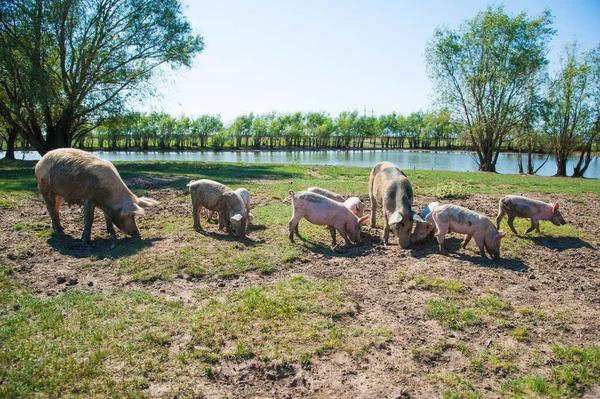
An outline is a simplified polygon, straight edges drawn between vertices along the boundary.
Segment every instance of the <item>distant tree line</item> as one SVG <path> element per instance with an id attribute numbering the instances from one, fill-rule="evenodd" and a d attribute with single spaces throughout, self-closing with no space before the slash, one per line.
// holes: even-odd
<path id="1" fill-rule="evenodd" d="M 76 145 L 82 148 L 115 150 L 124 149 L 192 150 L 197 149 L 211 149 L 216 150 L 248 148 L 259 149 L 312 148 L 370 148 L 374 147 L 390 149 L 415 148 L 466 148 L 467 143 L 460 140 L 457 126 L 450 121 L 448 111 L 430 113 L 416 112 L 406 117 L 394 113 L 377 117 L 361 114 L 357 111 L 346 111 L 333 118 L 325 112 L 316 112 L 281 114 L 275 112 L 257 115 L 252 114 L 238 116 L 229 125 L 224 125 L 219 115 L 202 115 L 198 117 L 174 117 L 165 113 L 145 113 L 134 112 L 110 119 L 103 125 L 81 139 Z"/>

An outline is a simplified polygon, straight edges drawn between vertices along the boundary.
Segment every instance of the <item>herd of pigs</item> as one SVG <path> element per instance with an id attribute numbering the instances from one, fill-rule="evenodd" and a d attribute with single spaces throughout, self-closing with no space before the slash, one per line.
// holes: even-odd
<path id="1" fill-rule="evenodd" d="M 509 195 L 499 200 L 499 211 L 495 225 L 485 216 L 460 206 L 451 204 L 430 203 L 420 215 L 412 209 L 414 194 L 408 178 L 394 163 L 380 162 L 371 171 L 369 181 L 369 193 L 371 204 L 370 226 L 375 228 L 377 208 L 381 205 L 384 225 L 382 239 L 384 245 L 388 244 L 390 231 L 396 236 L 400 247 L 404 248 L 436 235 L 441 253 L 445 252 L 445 235 L 450 232 L 464 234 L 463 249 L 473 237 L 482 257 L 486 257 L 486 249 L 491 257 L 498 259 L 501 239 L 507 234 L 498 230 L 501 221 L 506 215 L 509 228 L 517 235 L 513 222 L 516 217 L 531 219 L 531 227 L 526 231 L 539 230 L 540 220 L 548 220 L 557 225 L 567 224 L 558 210 L 558 204 L 550 204 L 520 196 Z M 83 206 L 84 222 L 82 242 L 89 243 L 95 208 L 103 209 L 107 230 L 112 237 L 116 237 L 115 226 L 132 237 L 140 237 L 134 216 L 146 208 L 158 204 L 155 200 L 137 196 L 129 190 L 112 164 L 87 152 L 75 149 L 58 149 L 49 152 L 36 164 L 35 173 L 38 186 L 45 201 L 54 232 L 63 234 L 59 216 L 59 209 L 62 201 Z M 283 201 L 292 201 L 293 213 L 289 225 L 289 240 L 294 243 L 294 234 L 299 235 L 298 225 L 302 217 L 314 224 L 328 226 L 335 247 L 337 231 L 344 238 L 346 245 L 361 244 L 361 225 L 370 215 L 364 215 L 365 206 L 358 197 L 344 198 L 323 188 L 313 187 L 301 192 L 289 191 L 290 196 Z M 246 237 L 248 224 L 254 218 L 250 211 L 250 193 L 244 188 L 233 190 L 213 180 L 201 179 L 188 183 L 192 201 L 194 229 L 202 232 L 201 211 L 206 208 L 208 219 L 217 211 L 219 228 L 242 239 Z"/>

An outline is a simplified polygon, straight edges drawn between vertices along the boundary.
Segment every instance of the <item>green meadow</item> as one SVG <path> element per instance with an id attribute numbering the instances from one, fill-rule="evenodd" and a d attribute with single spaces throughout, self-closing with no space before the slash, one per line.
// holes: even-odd
<path id="1" fill-rule="evenodd" d="M 345 195 L 359 195 L 368 203 L 368 168 L 321 166 L 184 162 L 123 162 L 114 164 L 136 194 L 152 196 L 153 190 L 170 190 L 169 205 L 185 211 L 164 213 L 148 211 L 140 223 L 142 237 L 154 237 L 157 241 L 136 241 L 123 236 L 110 248 L 102 223 L 94 224 L 93 239 L 99 243 L 77 266 L 79 271 L 101 268 L 124 283 L 98 293 L 77 286 L 49 298 L 30 288 L 20 276 L 28 272 L 24 262 L 43 252 L 56 241 L 48 216 L 41 214 L 15 222 L 1 235 L 28 234 L 28 243 L 5 248 L 6 254 L 0 257 L 0 398 L 106 397 L 154 397 L 153 385 L 167 385 L 170 397 L 205 397 L 191 384 L 196 378 L 215 383 L 220 365 L 253 361 L 279 368 L 307 367 L 319 357 L 341 352 L 357 363 L 393 344 L 394 327 L 367 325 L 356 320 L 356 303 L 351 294 L 356 288 L 352 279 L 293 275 L 294 268 L 318 257 L 336 260 L 350 257 L 329 248 L 329 231 L 304 221 L 299 225 L 303 238 L 293 245 L 287 237 L 290 205 L 280 202 L 290 191 L 318 185 Z M 457 277 L 435 276 L 435 270 L 421 274 L 401 266 L 390 270 L 390 283 L 423 295 L 422 319 L 435 324 L 447 334 L 443 340 L 405 347 L 406 355 L 417 365 L 433 365 L 433 371 L 424 374 L 423 381 L 443 387 L 439 397 L 452 398 L 506 397 L 515 398 L 582 396 L 587 388 L 600 385 L 600 349 L 597 342 L 580 342 L 562 338 L 577 321 L 576 315 L 566 315 L 557 310 L 514 304 L 495 293 L 473 294 L 474 287 Z M 597 180 L 419 170 L 407 172 L 416 195 L 450 202 L 478 194 L 497 197 L 514 192 L 562 196 L 577 204 L 600 203 L 600 186 Z M 199 178 L 211 178 L 234 188 L 247 187 L 256 202 L 253 211 L 257 224 L 250 236 L 258 237 L 243 245 L 233 239 L 218 239 L 216 234 L 199 234 L 193 231 L 186 183 Z M 16 214 L 40 199 L 33 172 L 35 162 L 0 162 L 0 209 L 4 215 Z M 526 369 L 519 362 L 519 353 L 497 342 L 482 349 L 456 336 L 471 331 L 501 330 L 504 337 L 523 345 L 536 345 L 540 339 L 534 332 L 540 325 L 549 326 L 543 339 L 553 363 L 538 373 L 543 361 L 540 353 Z M 167 299 L 149 288 L 155 282 L 167 285 L 182 277 L 218 288 L 196 290 L 190 301 Z M 543 236 L 569 236 L 597 245 L 600 238 L 572 226 L 558 228 L 545 221 L 542 225 Z M 508 235 L 502 254 L 512 258 L 524 257 L 536 242 Z M 453 350 L 469 361 L 464 370 L 435 371 L 435 364 Z M 231 289 L 229 282 L 244 276 L 255 279 L 248 285 Z M 170 247 L 155 251 L 161 237 L 171 237 Z M 517 220 L 515 226 L 520 231 L 527 229 L 529 221 Z M 481 389 L 482 381 L 491 389 Z M 598 209 L 589 210 L 598 217 Z"/>

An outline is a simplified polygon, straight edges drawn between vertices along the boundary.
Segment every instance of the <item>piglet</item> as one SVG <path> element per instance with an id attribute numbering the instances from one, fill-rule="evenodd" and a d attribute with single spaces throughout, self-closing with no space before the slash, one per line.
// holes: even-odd
<path id="1" fill-rule="evenodd" d="M 508 217 L 507 221 L 510 228 L 514 234 L 518 234 L 514 227 L 513 222 L 516 217 L 527 218 L 531 218 L 531 227 L 525 232 L 528 233 L 535 229 L 540 234 L 539 225 L 539 220 L 548 220 L 557 226 L 563 225 L 567 224 L 560 212 L 558 203 L 554 204 L 550 204 L 521 196 L 513 195 L 509 195 L 502 198 L 499 202 L 499 212 L 496 221 L 497 228 L 499 228 L 501 221 L 506 214 Z"/>
<path id="2" fill-rule="evenodd" d="M 250 195 L 247 189 L 243 188 L 239 188 L 233 191 L 237 192 L 240 195 L 244 203 L 244 205 L 248 213 L 248 220 L 249 222 L 253 220 L 254 216 L 250 213 Z M 215 212 L 216 211 L 208 210 L 207 215 L 207 220 L 210 221 L 213 217 L 213 216 Z"/>
<path id="3" fill-rule="evenodd" d="M 419 243 L 425 239 L 430 236 L 433 237 L 435 226 L 431 217 L 431 212 L 442 204 L 438 202 L 432 202 L 428 204 L 420 215 L 424 222 L 417 222 L 415 229 L 411 235 L 410 240 L 411 244 Z"/>
<path id="4" fill-rule="evenodd" d="M 337 202 L 343 203 L 345 201 L 344 197 L 339 194 L 330 191 L 319 187 L 313 187 L 306 189 L 306 191 L 315 193 L 326 197 Z"/>
<path id="5" fill-rule="evenodd" d="M 193 211 L 194 227 L 196 231 L 203 231 L 202 227 L 200 223 L 200 213 L 203 208 L 213 211 L 219 211 L 219 229 L 225 228 L 229 234 L 235 233 L 239 238 L 245 238 L 247 233 L 248 219 L 248 214 L 243 199 L 238 193 L 226 186 L 213 180 L 205 179 L 190 181 L 187 186 L 189 187 L 192 201 Z"/>
<path id="6" fill-rule="evenodd" d="M 360 197 L 351 197 L 349 198 L 343 202 L 344 207 L 345 206 L 353 212 L 359 218 L 363 216 L 365 208 L 365 204 L 358 198 Z"/>
<path id="7" fill-rule="evenodd" d="M 446 233 L 451 232 L 466 234 L 462 246 L 464 249 L 473 236 L 480 251 L 481 257 L 486 258 L 485 249 L 494 258 L 499 258 L 500 254 L 500 243 L 502 238 L 506 236 L 506 233 L 499 231 L 487 217 L 460 206 L 449 204 L 445 204 L 439 206 L 431 212 L 430 216 L 434 223 L 437 230 L 437 236 L 441 253 L 445 253 L 445 247 L 444 245 Z"/>
<path id="8" fill-rule="evenodd" d="M 293 207 L 293 214 L 289 224 L 289 238 L 292 243 L 294 242 L 294 231 L 298 236 L 298 223 L 303 217 L 313 224 L 320 225 L 328 225 L 332 239 L 332 246 L 336 246 L 336 230 L 341 234 L 347 246 L 352 243 L 361 244 L 360 233 L 360 224 L 369 217 L 367 216 L 359 218 L 346 207 L 340 203 L 318 194 L 307 191 L 303 191 L 296 193 L 291 189 L 289 192 Z"/>

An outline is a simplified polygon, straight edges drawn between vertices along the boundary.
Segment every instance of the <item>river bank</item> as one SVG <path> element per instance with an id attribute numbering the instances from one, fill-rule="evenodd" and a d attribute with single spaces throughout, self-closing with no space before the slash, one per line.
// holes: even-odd
<path id="1" fill-rule="evenodd" d="M 255 151 L 247 149 L 236 151 L 123 151 L 101 151 L 95 152 L 98 156 L 112 162 L 127 161 L 150 161 L 154 160 L 169 161 L 191 161 L 261 163 L 350 166 L 370 167 L 383 160 L 396 163 L 400 168 L 408 170 L 439 170 L 462 171 L 475 171 L 479 168 L 474 154 L 466 151 L 404 150 L 383 150 L 379 149 L 355 150 L 283 150 Z M 519 170 L 517 161 L 518 155 L 514 153 L 500 153 L 496 167 L 499 174 L 517 174 Z M 600 158 L 594 158 L 584 177 L 600 179 Z M 553 176 L 556 172 L 556 166 L 550 158 L 537 173 L 542 176 Z M 39 154 L 36 152 L 16 153 L 16 159 L 39 159 Z M 546 161 L 546 156 L 535 155 L 533 159 L 536 168 Z M 577 158 L 570 158 L 570 166 L 576 162 Z"/>

